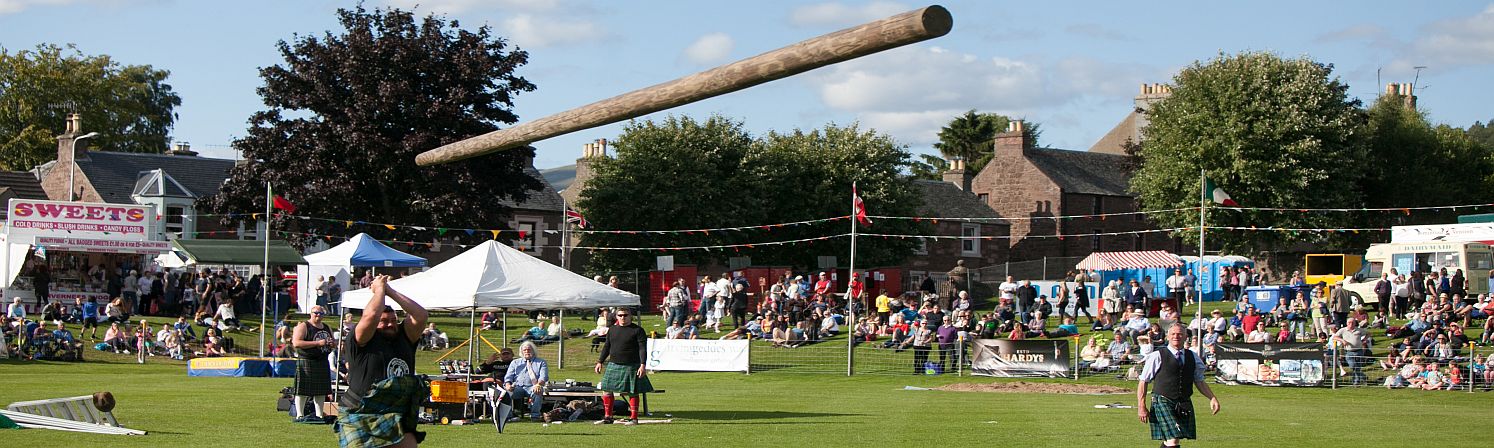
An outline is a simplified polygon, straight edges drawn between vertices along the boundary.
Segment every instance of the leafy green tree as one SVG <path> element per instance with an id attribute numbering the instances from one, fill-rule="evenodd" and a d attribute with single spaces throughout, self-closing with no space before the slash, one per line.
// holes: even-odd
<path id="1" fill-rule="evenodd" d="M 1141 163 L 1131 182 L 1131 190 L 1138 194 L 1144 211 L 1196 206 L 1200 203 L 1200 170 L 1243 206 L 1307 208 L 1353 207 L 1363 203 L 1359 185 L 1365 171 L 1364 118 L 1357 101 L 1347 97 L 1347 86 L 1332 75 L 1332 67 L 1306 58 L 1286 59 L 1263 51 L 1229 55 L 1222 54 L 1207 62 L 1194 62 L 1174 77 L 1172 95 L 1153 106 L 1139 152 Z M 1346 223 L 1343 216 L 1331 214 L 1234 211 L 1218 210 L 1209 215 L 1210 226 L 1245 226 L 1304 228 L 1338 227 Z M 1344 235 L 1311 233 L 1220 231 L 1208 235 L 1209 248 L 1239 253 L 1295 242 L 1342 243 Z M 1198 216 L 1192 213 L 1158 213 L 1150 216 L 1163 227 L 1196 227 Z M 1181 235 L 1197 243 L 1198 232 L 1190 231 Z"/>
<path id="2" fill-rule="evenodd" d="M 57 145 L 56 136 L 64 133 L 67 114 L 76 112 L 82 116 L 85 132 L 100 132 L 89 144 L 114 151 L 158 153 L 167 150 L 170 130 L 176 118 L 174 108 L 181 104 L 181 99 L 166 82 L 169 72 L 146 65 L 124 65 L 105 55 L 83 55 L 73 44 L 65 47 L 43 43 L 32 50 L 23 50 L 12 53 L 0 47 L 0 170 L 26 170 L 55 158 Z"/>
<path id="3" fill-rule="evenodd" d="M 235 142 L 247 161 L 233 169 L 220 194 L 204 200 L 213 213 L 239 213 L 262 210 L 266 181 L 307 214 L 395 224 L 484 229 L 502 228 L 510 211 L 507 200 L 519 200 L 542 185 L 523 171 L 533 151 L 525 148 L 433 167 L 416 167 L 413 156 L 427 149 L 497 129 L 499 123 L 514 123 L 518 118 L 511 110 L 514 95 L 536 88 L 513 71 L 529 58 L 483 27 L 471 32 L 434 15 L 417 20 L 411 13 L 391 8 L 369 12 L 362 8 L 337 10 L 343 32 L 297 38 L 277 45 L 286 62 L 260 70 L 265 84 L 258 90 L 269 109 L 252 115 L 248 135 Z M 432 232 L 294 220 L 284 224 L 304 232 L 322 235 L 344 235 L 365 231 L 379 238 L 430 239 Z M 241 221 L 249 217 L 237 214 L 226 221 Z M 445 234 L 466 239 L 466 234 Z"/>
<path id="4" fill-rule="evenodd" d="M 938 132 L 939 141 L 933 145 L 945 158 L 960 157 L 966 161 L 966 170 L 977 173 L 994 157 L 994 139 L 996 135 L 1006 130 L 1011 119 L 1003 115 L 991 113 L 978 113 L 973 108 L 964 114 L 956 117 Z M 1029 123 L 1026 130 L 1036 147 L 1041 132 L 1039 124 Z"/>
<path id="5" fill-rule="evenodd" d="M 615 143 L 616 157 L 594 161 L 595 176 L 586 184 L 577 205 L 598 230 L 666 230 L 751 226 L 849 215 L 851 181 L 857 181 L 871 214 L 907 215 L 915 212 L 919 199 L 909 180 L 900 173 L 907 166 L 908 151 L 885 136 L 851 127 L 826 126 L 822 129 L 754 137 L 744 130 L 741 122 L 713 115 L 702 122 L 689 117 L 671 117 L 659 122 L 648 120 L 631 122 Z M 721 262 L 732 256 L 751 256 L 755 264 L 785 264 L 816 267 L 816 255 L 835 255 L 845 265 L 849 240 L 835 239 L 790 245 L 755 245 L 751 248 L 678 251 L 593 251 L 590 258 L 594 270 L 631 269 L 652 264 L 655 255 L 674 255 L 678 264 Z M 605 247 L 684 247 L 741 244 L 819 237 L 849 232 L 849 221 L 839 220 L 818 224 L 737 231 L 682 234 L 585 234 L 582 245 Z M 858 246 L 858 266 L 885 264 L 911 253 L 913 241 L 877 239 L 864 239 Z M 912 230 L 911 222 L 877 221 L 874 228 L 889 234 Z"/>
<path id="6" fill-rule="evenodd" d="M 1367 111 L 1368 154 L 1365 160 L 1374 162 L 1364 164 L 1366 175 L 1363 185 L 1365 203 L 1370 207 L 1379 208 L 1430 206 L 1488 202 L 1490 184 L 1486 179 L 1494 170 L 1489 149 L 1482 147 L 1466 134 L 1445 125 L 1433 126 L 1420 111 L 1407 106 L 1402 95 L 1387 95 L 1378 99 Z M 1368 224 L 1377 226 L 1440 222 L 1454 219 L 1456 212 L 1450 211 L 1445 213 L 1422 212 L 1409 216 L 1399 214 L 1371 213 L 1366 216 Z"/>
<path id="7" fill-rule="evenodd" d="M 945 159 L 938 156 L 927 154 L 918 154 L 918 160 L 912 161 L 909 167 L 910 175 L 912 179 L 934 180 L 942 180 L 943 173 L 948 170 L 949 162 Z"/>
<path id="8" fill-rule="evenodd" d="M 1494 119 L 1487 122 L 1476 122 L 1465 131 L 1471 139 L 1487 148 L 1494 150 Z"/>

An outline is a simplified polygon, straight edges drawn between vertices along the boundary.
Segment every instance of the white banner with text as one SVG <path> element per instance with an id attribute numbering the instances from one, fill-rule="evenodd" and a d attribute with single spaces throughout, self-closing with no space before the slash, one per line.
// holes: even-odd
<path id="1" fill-rule="evenodd" d="M 649 339 L 648 345 L 647 368 L 653 371 L 701 371 L 744 372 L 749 370 L 749 349 L 747 340 L 683 339 Z"/>

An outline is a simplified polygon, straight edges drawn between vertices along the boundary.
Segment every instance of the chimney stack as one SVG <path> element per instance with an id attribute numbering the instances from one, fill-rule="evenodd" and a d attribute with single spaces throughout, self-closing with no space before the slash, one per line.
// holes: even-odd
<path id="1" fill-rule="evenodd" d="M 997 155 L 1012 151 L 1023 152 L 1033 146 L 1033 141 L 1027 131 L 1024 120 L 1010 120 L 1006 132 L 999 133 L 995 138 L 994 150 Z"/>
<path id="2" fill-rule="evenodd" d="M 1412 109 L 1416 109 L 1417 105 L 1417 98 L 1414 93 L 1414 85 L 1406 83 L 1387 83 L 1384 96 L 1400 96 L 1405 106 Z"/>
<path id="3" fill-rule="evenodd" d="M 65 123 L 65 133 L 56 137 L 58 143 L 56 163 L 60 166 L 69 166 L 79 159 L 86 159 L 87 140 L 79 144 L 74 144 L 75 139 L 83 134 L 80 114 L 73 113 L 67 115 Z"/>
<path id="4" fill-rule="evenodd" d="M 954 157 L 947 160 L 949 169 L 943 173 L 942 177 L 944 181 L 951 183 L 963 191 L 969 192 L 975 174 L 966 169 L 965 160 L 960 157 Z"/>
<path id="5" fill-rule="evenodd" d="M 176 142 L 168 152 L 169 155 L 178 156 L 185 156 L 189 157 L 198 155 L 200 153 L 190 150 L 190 142 Z"/>

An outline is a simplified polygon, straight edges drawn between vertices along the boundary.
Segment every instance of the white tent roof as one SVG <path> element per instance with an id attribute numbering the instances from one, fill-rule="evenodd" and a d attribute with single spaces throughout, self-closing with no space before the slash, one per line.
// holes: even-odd
<path id="1" fill-rule="evenodd" d="M 637 306 L 640 302 L 637 295 L 609 287 L 494 241 L 487 241 L 427 271 L 392 281 L 390 286 L 430 310 L 454 310 L 510 308 L 527 309 L 574 309 L 619 306 Z M 367 288 L 345 292 L 342 297 L 344 307 L 362 309 L 372 295 Z M 398 308 L 394 300 L 386 300 L 386 304 Z"/>

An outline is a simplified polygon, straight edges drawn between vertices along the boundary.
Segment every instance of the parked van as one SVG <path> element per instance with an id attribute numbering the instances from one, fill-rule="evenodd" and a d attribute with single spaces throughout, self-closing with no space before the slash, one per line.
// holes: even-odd
<path id="1" fill-rule="evenodd" d="M 1467 280 L 1467 293 L 1471 295 L 1489 292 L 1487 280 L 1490 269 L 1494 269 L 1494 250 L 1487 244 L 1476 242 L 1412 242 L 1408 243 L 1389 243 L 1372 245 L 1368 250 L 1362 268 L 1345 282 L 1345 288 L 1368 305 L 1377 303 L 1378 299 L 1374 291 L 1374 286 L 1384 272 L 1394 275 L 1408 275 L 1412 272 L 1430 273 L 1445 268 L 1450 275 L 1460 268 Z"/>

